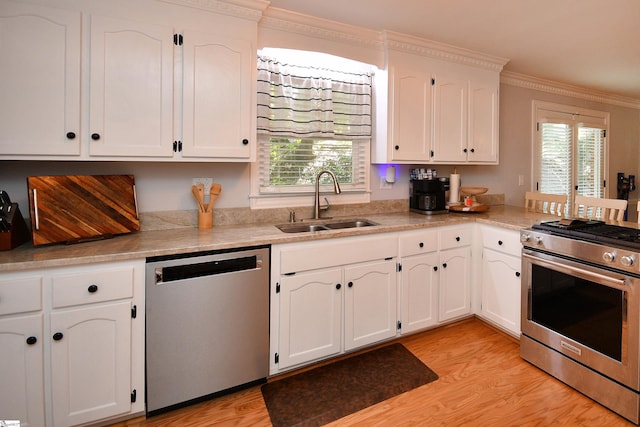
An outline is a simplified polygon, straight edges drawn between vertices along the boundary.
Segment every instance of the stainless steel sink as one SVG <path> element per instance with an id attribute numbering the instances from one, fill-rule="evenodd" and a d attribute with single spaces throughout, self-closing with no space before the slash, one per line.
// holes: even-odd
<path id="1" fill-rule="evenodd" d="M 356 228 L 379 225 L 367 219 L 349 219 L 347 220 L 339 220 L 316 223 L 318 222 L 310 223 L 291 223 L 276 225 L 277 228 L 283 232 L 288 233 L 296 233 L 313 232 L 327 230 L 331 230 Z"/>
<path id="2" fill-rule="evenodd" d="M 294 233 L 309 232 L 313 232 L 323 230 L 328 230 L 328 228 L 323 225 L 317 224 L 300 224 L 293 223 L 287 224 L 276 225 L 277 228 L 286 233 Z"/>
<path id="3" fill-rule="evenodd" d="M 351 220 L 347 221 L 333 222 L 325 224 L 328 229 L 334 229 L 355 228 L 364 227 L 378 225 L 370 221 L 366 220 L 359 219 L 357 220 Z"/>

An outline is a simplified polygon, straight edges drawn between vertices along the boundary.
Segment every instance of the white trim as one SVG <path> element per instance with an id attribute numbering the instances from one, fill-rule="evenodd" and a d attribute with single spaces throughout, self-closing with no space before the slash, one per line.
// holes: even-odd
<path id="1" fill-rule="evenodd" d="M 439 42 L 416 37 L 387 30 L 383 30 L 383 36 L 386 48 L 408 53 L 431 57 L 442 60 L 448 61 L 499 72 L 503 69 L 504 65 L 508 64 L 508 59 L 454 46 Z"/>
<path id="2" fill-rule="evenodd" d="M 190 7 L 217 13 L 246 19 L 257 22 L 260 20 L 266 8 L 269 6 L 270 2 L 266 0 L 159 0 L 168 3 Z"/>
<path id="3" fill-rule="evenodd" d="M 314 203 L 314 193 L 309 193 L 291 196 L 275 195 L 274 196 L 266 195 L 257 195 L 252 192 L 249 197 L 250 201 L 250 209 L 264 209 L 288 207 L 308 206 L 313 207 Z M 326 197 L 331 205 L 359 204 L 360 203 L 370 203 L 370 192 L 354 193 L 342 193 L 338 195 L 322 191 L 320 195 L 321 202 Z M 252 178 L 252 187 L 255 180 Z M 252 175 L 254 170 L 252 163 Z"/>
<path id="4" fill-rule="evenodd" d="M 548 93 L 614 105 L 636 109 L 640 109 L 640 100 L 628 97 L 620 96 L 587 88 L 535 77 L 508 71 L 502 71 L 500 79 L 500 83 Z"/>

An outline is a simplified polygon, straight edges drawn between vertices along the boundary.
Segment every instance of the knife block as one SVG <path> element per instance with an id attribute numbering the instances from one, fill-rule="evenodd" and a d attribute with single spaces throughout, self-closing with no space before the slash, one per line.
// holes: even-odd
<path id="1" fill-rule="evenodd" d="M 11 225 L 9 231 L 0 231 L 0 250 L 9 250 L 14 248 L 29 240 L 29 231 L 17 203 L 11 203 Z"/>

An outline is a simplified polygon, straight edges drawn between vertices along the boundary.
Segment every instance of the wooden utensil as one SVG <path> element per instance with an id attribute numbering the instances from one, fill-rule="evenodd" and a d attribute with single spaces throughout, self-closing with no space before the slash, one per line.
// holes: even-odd
<path id="1" fill-rule="evenodd" d="M 201 183 L 196 185 L 192 185 L 192 193 L 198 205 L 199 211 L 201 212 L 205 212 L 204 201 L 204 187 Z"/>
<path id="2" fill-rule="evenodd" d="M 206 207 L 205 212 L 211 212 L 215 201 L 219 195 L 221 191 L 221 184 L 217 183 L 212 183 L 211 187 L 210 188 L 210 198 L 207 206 Z"/>

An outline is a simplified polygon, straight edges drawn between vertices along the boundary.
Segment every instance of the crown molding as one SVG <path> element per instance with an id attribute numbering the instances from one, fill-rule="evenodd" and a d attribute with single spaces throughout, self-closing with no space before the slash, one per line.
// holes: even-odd
<path id="1" fill-rule="evenodd" d="M 454 46 L 443 43 L 386 30 L 382 32 L 385 45 L 388 49 L 449 61 L 500 72 L 508 61 L 508 59 Z"/>
<path id="2" fill-rule="evenodd" d="M 536 77 L 508 71 L 502 71 L 500 79 L 501 83 L 544 92 L 608 104 L 637 109 L 640 109 L 640 100 L 599 91 L 579 86 L 572 85 Z"/>
<path id="3" fill-rule="evenodd" d="M 263 12 L 269 6 L 270 2 L 266 0 L 180 0 L 159 0 L 164 2 L 208 11 L 217 13 L 246 19 L 251 20 L 256 22 L 260 20 Z"/>
<path id="4" fill-rule="evenodd" d="M 326 40 L 359 45 L 369 48 L 382 49 L 383 47 L 379 32 L 338 22 L 298 13 L 282 9 L 269 7 L 263 15 L 259 23 L 259 27 L 284 31 L 290 33 L 304 35 Z"/>

